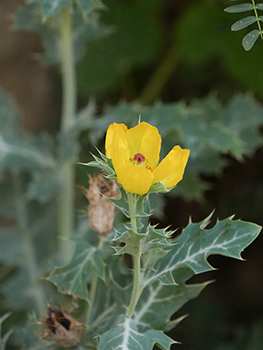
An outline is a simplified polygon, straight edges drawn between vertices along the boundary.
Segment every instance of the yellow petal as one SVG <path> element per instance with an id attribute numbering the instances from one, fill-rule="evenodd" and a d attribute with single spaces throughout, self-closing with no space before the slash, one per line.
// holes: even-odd
<path id="1" fill-rule="evenodd" d="M 161 137 L 159 133 L 157 128 L 145 122 L 141 122 L 133 128 L 129 129 L 127 132 L 127 140 L 131 159 L 135 154 L 139 153 L 145 156 L 148 161 L 148 165 L 154 169 L 157 165 L 159 161 L 159 156 L 161 144 Z"/>
<path id="2" fill-rule="evenodd" d="M 154 183 L 160 182 L 168 188 L 174 187 L 183 177 L 184 171 L 191 151 L 187 149 L 183 149 L 179 146 L 175 146 L 162 161 L 154 171 L 153 173 L 154 177 Z"/>
<path id="3" fill-rule="evenodd" d="M 114 123 L 109 126 L 109 127 L 106 134 L 105 146 L 106 152 L 106 157 L 111 158 L 112 158 L 112 145 L 113 139 L 115 136 L 117 132 L 122 132 L 126 133 L 127 131 L 127 126 L 124 124 L 120 124 Z"/>
<path id="4" fill-rule="evenodd" d="M 126 191 L 142 195 L 147 193 L 153 181 L 153 173 L 140 165 L 135 165 L 129 162 L 129 158 L 134 156 L 137 152 L 143 154 L 145 157 L 150 156 L 152 162 L 158 163 L 161 139 L 157 129 L 146 123 L 141 123 L 134 128 L 127 130 L 127 125 L 112 123 L 108 129 L 106 136 L 105 149 L 106 147 L 106 157 L 111 158 L 117 176 L 117 180 L 123 187 Z M 150 142 L 148 139 L 151 139 L 151 141 L 157 143 L 157 146 L 152 144 L 148 150 L 147 147 L 142 143 L 146 141 L 148 146 Z M 132 130 L 129 136 L 127 134 Z M 153 151 L 154 155 L 149 153 Z"/>
<path id="5" fill-rule="evenodd" d="M 140 166 L 132 165 L 134 164 L 127 162 L 122 163 L 124 164 L 118 164 L 115 169 L 117 176 L 117 181 L 122 185 L 125 190 L 129 192 L 134 193 L 141 195 L 147 193 L 153 181 L 153 173 L 148 170 Z"/>

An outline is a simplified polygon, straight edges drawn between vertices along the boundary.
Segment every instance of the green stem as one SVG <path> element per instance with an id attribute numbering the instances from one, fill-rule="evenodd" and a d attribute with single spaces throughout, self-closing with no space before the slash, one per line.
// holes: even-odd
<path id="1" fill-rule="evenodd" d="M 140 281 L 141 273 L 141 246 L 139 243 L 138 248 L 138 249 L 135 255 L 133 256 L 134 272 L 133 288 L 129 306 L 126 312 L 126 317 L 130 318 L 132 316 L 136 306 L 139 298 L 142 292 L 142 289 Z M 128 197 L 129 211 L 130 214 L 131 226 L 134 231 L 137 232 L 137 227 L 136 210 L 134 200 L 134 195 L 131 193 L 127 193 Z"/>
<path id="2" fill-rule="evenodd" d="M 21 180 L 18 174 L 14 180 L 14 189 L 16 197 L 16 201 L 15 201 L 18 220 L 19 225 L 24 237 L 26 250 L 25 252 L 25 256 L 27 260 L 27 265 L 29 273 L 30 281 L 32 288 L 33 297 L 34 297 L 36 305 L 36 313 L 39 318 L 43 317 L 46 307 L 45 298 L 44 293 L 42 289 L 38 284 L 39 280 L 38 267 L 37 261 L 34 244 L 30 230 L 28 222 L 26 208 L 27 208 L 27 204 L 23 194 Z"/>
<path id="3" fill-rule="evenodd" d="M 92 315 L 92 311 L 96 295 L 98 279 L 98 276 L 93 274 L 90 289 L 90 295 L 89 302 L 87 308 L 86 318 L 85 323 L 89 329 L 91 316 Z M 97 250 L 98 249 L 102 249 L 102 248 L 104 244 L 104 240 L 100 239 Z"/>
<path id="4" fill-rule="evenodd" d="M 155 98 L 157 98 L 167 82 L 170 79 L 171 75 L 178 63 L 180 58 L 179 58 L 177 49 L 175 44 L 168 52 L 159 66 L 153 75 L 145 88 L 142 92 L 139 98 L 139 103 L 143 105 L 148 105 L 153 102 Z"/>
<path id="5" fill-rule="evenodd" d="M 127 192 L 128 200 L 129 210 L 131 225 L 132 229 L 137 233 L 137 227 L 136 210 L 136 205 L 134 201 L 134 197 L 133 193 Z"/>
<path id="6" fill-rule="evenodd" d="M 61 18 L 61 64 L 63 93 L 62 108 L 61 127 L 61 132 L 66 133 L 70 128 L 74 122 L 74 119 L 76 112 L 77 95 L 76 90 L 76 77 L 72 36 L 72 28 L 71 15 L 68 10 L 63 10 Z M 63 187 L 60 194 L 59 201 L 59 230 L 61 239 L 60 244 L 60 251 L 59 256 L 61 261 L 67 261 L 72 254 L 72 247 L 69 241 L 69 239 L 73 232 L 74 226 L 74 180 L 75 176 L 74 165 L 71 161 L 61 163 L 61 170 L 63 181 Z"/>
<path id="7" fill-rule="evenodd" d="M 263 39 L 263 35 L 260 22 L 260 19 L 257 12 L 257 8 L 254 0 L 252 0 L 253 7 L 254 11 L 258 26 L 260 35 L 261 37 L 261 39 Z"/>

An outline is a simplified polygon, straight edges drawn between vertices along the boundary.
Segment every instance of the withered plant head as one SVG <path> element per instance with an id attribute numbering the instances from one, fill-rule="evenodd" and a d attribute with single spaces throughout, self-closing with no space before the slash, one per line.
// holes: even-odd
<path id="1" fill-rule="evenodd" d="M 115 215 L 114 212 L 115 206 L 104 197 L 114 198 L 118 198 L 119 194 L 117 190 L 117 185 L 115 181 L 111 180 L 109 182 L 104 179 L 103 173 L 100 172 L 95 178 L 89 175 L 89 189 L 85 189 L 84 192 L 85 195 L 89 201 L 88 212 L 89 222 L 92 229 L 97 232 L 100 237 L 104 237 L 108 235 L 111 231 L 113 227 L 113 223 Z"/>
<path id="2" fill-rule="evenodd" d="M 59 347 L 68 348 L 72 347 L 76 347 L 80 342 L 84 334 L 84 324 L 75 319 L 73 316 L 62 309 L 60 310 L 53 310 L 49 305 L 48 310 L 48 317 L 43 320 L 44 326 L 45 324 L 44 337 L 48 337 L 56 342 Z"/>

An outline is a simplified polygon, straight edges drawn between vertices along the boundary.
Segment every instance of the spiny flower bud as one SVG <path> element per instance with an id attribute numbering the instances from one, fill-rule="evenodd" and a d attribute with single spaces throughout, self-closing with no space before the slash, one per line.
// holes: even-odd
<path id="1" fill-rule="evenodd" d="M 89 175 L 89 180 L 90 188 L 84 190 L 85 195 L 89 201 L 88 212 L 89 221 L 91 228 L 95 231 L 102 237 L 106 236 L 112 230 L 113 226 L 114 216 L 115 218 L 114 211 L 115 207 L 111 202 L 107 200 L 104 196 L 111 198 L 117 198 L 119 195 L 117 191 L 117 187 L 116 183 L 111 179 L 109 183 L 105 180 L 102 173 L 99 173 L 97 177 L 93 177 Z"/>

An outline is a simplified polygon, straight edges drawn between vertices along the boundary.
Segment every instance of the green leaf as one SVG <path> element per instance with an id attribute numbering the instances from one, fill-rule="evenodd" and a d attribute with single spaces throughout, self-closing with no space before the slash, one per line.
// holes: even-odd
<path id="1" fill-rule="evenodd" d="M 172 189 L 167 189 L 166 186 L 165 186 L 160 182 L 157 183 L 152 185 L 149 190 L 148 193 L 167 193 Z"/>
<path id="2" fill-rule="evenodd" d="M 15 15 L 15 27 L 19 29 L 34 31 L 37 31 L 41 36 L 45 51 L 42 59 L 45 63 L 52 64 L 60 64 L 61 59 L 60 42 L 60 17 L 58 21 L 56 12 L 60 9 L 60 5 L 57 1 L 53 6 L 53 1 L 47 0 L 50 5 L 44 12 L 48 17 L 43 22 L 43 14 L 39 5 L 38 0 L 36 0 L 19 8 Z M 88 20 L 83 15 L 80 11 L 74 11 L 72 14 L 72 35 L 74 39 L 74 51 L 75 55 L 74 57 L 76 61 L 80 59 L 85 52 L 85 44 L 90 41 L 99 38 L 105 37 L 110 32 L 109 28 L 98 23 L 98 17 L 95 12 L 90 14 Z M 72 0 L 65 0 L 70 2 Z"/>
<path id="3" fill-rule="evenodd" d="M 170 325 L 170 319 L 174 313 L 178 311 L 185 303 L 192 299 L 196 298 L 209 282 L 200 284 L 188 285 L 183 284 L 170 286 L 164 285 L 161 282 L 157 281 L 155 283 L 151 284 L 145 288 L 137 304 L 133 319 L 136 325 L 140 331 L 144 332 L 150 329 L 157 329 L 167 331 Z"/>
<path id="4" fill-rule="evenodd" d="M 126 225 L 125 227 L 126 231 L 123 233 L 116 231 L 113 241 L 117 242 L 121 242 L 125 243 L 125 246 L 120 248 L 118 247 L 114 247 L 115 251 L 116 249 L 116 254 L 120 255 L 123 254 L 129 254 L 133 256 L 134 254 L 135 256 L 138 251 L 138 247 L 139 243 L 146 235 L 147 234 L 141 234 L 136 232 L 130 228 L 129 229 Z"/>
<path id="5" fill-rule="evenodd" d="M 21 117 L 13 100 L 4 92 L 0 89 L 0 150 L 1 148 L 0 157 L 0 173 L 6 170 L 17 170 L 22 169 L 39 170 L 48 169 L 53 172 L 56 166 L 50 145 L 50 139 L 43 135 L 37 137 L 29 136 L 31 135 L 23 136 L 19 131 L 19 120 Z"/>
<path id="6" fill-rule="evenodd" d="M 256 22 L 257 20 L 255 16 L 250 16 L 245 18 L 244 18 L 236 22 L 231 26 L 231 30 L 233 31 L 237 31 L 242 29 Z"/>
<path id="7" fill-rule="evenodd" d="M 176 278 L 173 274 L 178 269 L 185 266 L 191 269 L 196 274 L 214 269 L 207 261 L 208 256 L 214 254 L 218 254 L 238 259 L 242 259 L 240 255 L 244 248 L 248 246 L 259 234 L 261 227 L 255 224 L 241 221 L 240 220 L 234 221 L 230 218 L 220 221 L 212 229 L 205 229 L 209 222 L 210 216 L 198 224 L 190 222 L 188 226 L 184 229 L 182 234 L 172 242 L 177 244 L 172 246 L 167 254 L 151 268 L 145 271 L 143 282 L 143 287 L 159 279 L 165 284 L 175 284 Z"/>
<path id="8" fill-rule="evenodd" d="M 111 280 L 106 283 L 102 280 L 98 280 L 97 288 L 96 297 L 94 301 L 94 305 L 92 307 L 92 316 L 90 322 L 92 329 L 94 329 L 97 335 L 107 331 L 111 328 L 113 324 L 115 324 L 119 315 L 125 312 L 125 309 L 122 303 L 121 305 L 117 300 L 113 298 L 113 294 L 112 287 L 113 289 L 113 284 Z M 116 266 L 117 268 L 121 266 Z"/>
<path id="9" fill-rule="evenodd" d="M 262 107 L 255 99 L 251 94 L 238 94 L 232 98 L 230 102 L 221 110 L 218 117 L 225 126 L 226 128 L 230 129 L 234 134 L 238 134 L 240 141 L 241 146 L 240 153 L 241 154 L 251 155 L 257 147 L 262 144 L 262 140 L 259 136 L 259 128 L 263 121 L 262 118 Z M 249 115 L 249 118 L 246 117 Z"/>
<path id="10" fill-rule="evenodd" d="M 53 197 L 54 193 L 58 191 L 60 189 L 62 181 L 61 180 L 60 175 L 57 171 L 57 173 L 49 171 L 42 171 L 41 173 L 39 172 L 34 172 L 33 174 L 33 178 L 29 185 L 28 190 L 28 198 L 31 199 L 35 199 L 43 203 L 45 203 L 49 201 Z"/>
<path id="11" fill-rule="evenodd" d="M 116 199 L 108 198 L 108 200 L 128 218 L 130 218 L 129 208 L 128 203 L 127 197 L 127 193 L 123 188 L 122 186 L 119 186 L 120 198 Z M 117 177 L 116 180 L 117 182 Z"/>
<path id="12" fill-rule="evenodd" d="M 68 294 L 75 295 L 85 300 L 88 300 L 88 294 L 87 285 L 89 276 L 93 274 L 104 280 L 105 278 L 105 265 L 102 258 L 102 250 L 90 245 L 88 242 L 79 237 L 76 237 L 71 239 L 75 244 L 75 249 L 74 254 L 69 264 L 63 267 L 56 268 L 48 279 L 50 281 L 57 287 L 60 292 Z"/>
<path id="13" fill-rule="evenodd" d="M 53 1 L 47 0 L 31 0 L 32 3 L 37 3 L 41 6 L 42 12 L 43 17 L 46 18 L 53 15 L 59 10 L 64 9 L 71 10 L 71 0 L 51 0 Z"/>
<path id="14" fill-rule="evenodd" d="M 50 256 L 54 255 L 56 247 L 54 235 L 54 202 L 44 206 L 34 201 L 28 201 L 25 193 L 20 185 L 20 176 L 15 179 L 15 190 L 13 190 L 12 205 L 16 226 L 12 229 L 7 229 L 0 234 L 1 262 L 11 269 L 13 273 L 8 276 L 2 285 L 2 291 L 6 298 L 5 305 L 13 310 L 17 310 L 26 309 L 31 311 L 35 310 L 35 299 L 32 295 L 32 291 L 38 290 L 43 282 L 40 278 L 46 273 L 47 261 L 49 262 Z M 32 275 L 32 264 L 36 274 Z"/>
<path id="15" fill-rule="evenodd" d="M 133 203 L 135 212 L 135 216 L 137 219 L 137 227 L 140 228 L 143 226 L 143 222 L 145 222 L 145 218 L 147 223 L 148 223 L 148 219 L 150 215 L 149 208 L 145 208 L 146 200 L 147 196 L 143 195 L 144 196 L 133 194 Z M 119 186 L 120 198 L 116 199 L 109 198 L 107 197 L 108 200 L 117 208 L 128 218 L 130 218 L 129 206 L 128 204 L 127 193 L 120 184 Z M 113 180 L 117 181 L 117 177 Z"/>
<path id="16" fill-rule="evenodd" d="M 6 134 L 13 134 L 18 132 L 18 129 L 20 124 L 19 120 L 21 116 L 13 100 L 6 92 L 1 89 L 0 90 L 0 127 L 1 133 Z"/>
<path id="17" fill-rule="evenodd" d="M 157 229 L 154 226 L 148 225 L 147 232 L 145 236 L 141 242 L 141 251 L 143 263 L 144 268 L 148 268 L 153 265 L 165 255 L 168 253 L 169 249 L 172 245 L 168 240 L 174 232 L 170 231 L 167 231 L 167 229 Z"/>
<path id="18" fill-rule="evenodd" d="M 254 29 L 256 30 L 253 30 L 244 37 L 242 41 L 242 44 L 245 50 L 248 51 L 253 47 L 256 41 L 260 35 L 260 33 L 258 29 Z"/>
<path id="19" fill-rule="evenodd" d="M 13 266 L 18 264 L 22 262 L 23 261 L 26 250 L 26 246 L 23 235 L 22 235 L 20 230 L 16 229 L 7 229 L 3 232 L 1 232 L 0 239 L 0 259 L 1 263 L 2 263 Z"/>
<path id="20" fill-rule="evenodd" d="M 112 162 L 112 160 L 106 157 L 103 153 L 98 150 L 97 150 L 101 158 L 98 157 L 94 155 L 92 155 L 95 160 L 95 161 L 90 162 L 85 164 L 86 163 L 80 163 L 83 165 L 88 166 L 95 167 L 104 171 L 110 178 L 114 178 L 114 176 L 116 176 L 114 168 Z"/>
<path id="21" fill-rule="evenodd" d="M 6 345 L 7 341 L 11 334 L 12 334 L 13 330 L 11 328 L 10 330 L 6 332 L 4 336 L 2 336 L 2 325 L 5 320 L 10 316 L 10 313 L 7 313 L 0 317 L 0 350 L 5 350 Z"/>
<path id="22" fill-rule="evenodd" d="M 66 9 L 72 11 L 73 7 L 72 6 L 72 0 L 31 0 L 32 3 L 35 3 L 40 5 L 41 6 L 42 14 L 44 18 L 47 18 L 56 14 L 59 10 Z M 97 9 L 105 7 L 101 1 L 99 0 L 74 0 L 74 2 L 78 5 L 82 12 L 86 15 Z"/>
<path id="23" fill-rule="evenodd" d="M 176 342 L 161 332 L 156 330 L 150 330 L 144 333 L 139 332 L 135 325 L 133 320 L 122 316 L 116 327 L 101 335 L 98 350 L 118 349 L 121 350 L 150 350 L 156 345 L 163 350 L 169 350 L 171 345 Z"/>
<path id="24" fill-rule="evenodd" d="M 118 305 L 123 308 L 123 312 L 119 314 L 125 313 L 129 304 L 132 291 L 133 283 L 133 274 L 131 270 L 124 266 L 119 257 L 114 255 L 119 260 L 115 264 L 110 267 L 109 272 L 110 270 L 109 280 L 108 284 L 110 285 L 112 290 L 114 299 Z M 122 268 L 125 267 L 125 269 Z"/>
<path id="25" fill-rule="evenodd" d="M 0 130 L 0 145 L 1 149 L 0 158 L 0 173 L 4 170 L 10 169 L 15 170 L 22 169 L 42 170 L 44 169 L 53 171 L 57 165 L 53 156 L 48 149 L 39 149 L 38 144 L 38 140 L 30 137 L 20 137 L 17 135 L 10 135 L 2 134 Z"/>
<path id="26" fill-rule="evenodd" d="M 231 6 L 224 9 L 225 12 L 232 13 L 237 13 L 244 12 L 248 11 L 253 10 L 253 4 L 249 3 L 243 3 L 245 4 L 240 4 Z"/>
<path id="27" fill-rule="evenodd" d="M 95 114 L 95 103 L 91 102 L 79 113 L 78 113 L 73 122 L 67 130 L 66 132 L 60 132 L 59 137 L 59 150 L 58 150 L 61 162 L 67 162 L 69 161 L 74 162 L 77 160 L 78 154 L 80 150 L 79 137 L 82 131 L 87 130 L 93 115 Z"/>
<path id="28" fill-rule="evenodd" d="M 34 313 L 36 305 L 31 293 L 33 287 L 32 282 L 30 278 L 30 273 L 27 266 L 23 265 L 18 268 L 12 276 L 7 279 L 1 289 L 6 298 L 5 307 L 13 311 L 18 311 L 22 309 L 29 310 Z M 34 286 L 35 290 L 38 287 Z"/>
<path id="29" fill-rule="evenodd" d="M 91 12 L 98 9 L 103 9 L 107 7 L 99 0 L 75 0 L 76 2 L 79 6 L 83 13 L 86 15 L 90 14 Z"/>

